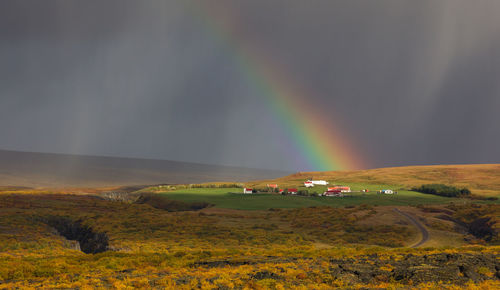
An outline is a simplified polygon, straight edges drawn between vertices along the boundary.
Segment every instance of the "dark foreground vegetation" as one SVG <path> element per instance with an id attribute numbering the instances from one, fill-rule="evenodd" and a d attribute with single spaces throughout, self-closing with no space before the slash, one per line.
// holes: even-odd
<path id="1" fill-rule="evenodd" d="M 495 245 L 498 234 L 489 241 L 481 240 L 479 245 L 465 242 L 456 247 L 411 249 L 403 246 L 412 244 L 414 228 L 393 212 L 392 207 L 379 207 L 368 205 L 352 205 L 348 207 L 313 207 L 251 211 L 214 208 L 171 212 L 148 204 L 158 204 L 154 197 L 142 196 L 144 204 L 107 200 L 93 196 L 60 194 L 0 194 L 0 288 L 56 288 L 75 289 L 96 288 L 221 289 L 283 289 L 380 288 L 405 289 L 410 287 L 427 288 L 445 288 L 500 289 L 499 270 L 500 247 Z M 435 209 L 407 207 L 401 206 L 401 210 L 431 215 L 423 210 L 441 210 L 432 215 L 445 215 L 458 222 L 470 224 L 479 219 L 488 218 L 493 230 L 498 229 L 499 204 L 434 205 Z M 95 233 L 106 233 L 109 251 L 89 255 L 75 250 L 62 235 L 74 239 L 89 231 Z M 441 233 L 468 238 L 450 229 Z M 55 217 L 50 222 L 36 217 Z"/>
<path id="2" fill-rule="evenodd" d="M 386 257 L 382 255 L 374 254 L 340 258 L 324 259 L 317 259 L 324 264 L 311 265 L 311 269 L 323 271 L 324 275 L 330 275 L 331 279 L 343 281 L 347 285 L 354 285 L 367 284 L 375 282 L 383 284 L 389 282 L 415 285 L 432 281 L 441 281 L 447 283 L 453 282 L 463 285 L 470 281 L 476 281 L 500 279 L 500 262 L 493 254 L 465 253 L 433 253 L 424 255 L 406 254 L 395 257 Z M 231 266 L 252 265 L 268 263 L 284 263 L 293 261 L 293 259 L 278 257 L 268 257 L 267 259 L 258 261 L 252 260 L 240 261 L 222 260 L 197 263 L 192 266 L 211 268 L 217 268 Z M 279 272 L 265 270 L 252 274 L 252 278 L 258 280 L 269 279 L 279 281 L 287 278 Z M 294 261 L 304 263 L 300 258 Z M 321 267 L 326 264 L 330 266 L 326 268 Z"/>
<path id="3" fill-rule="evenodd" d="M 477 204 L 473 203 L 467 204 L 462 204 L 450 203 L 444 207 L 426 206 L 421 205 L 416 207 L 424 212 L 437 214 L 434 216 L 439 219 L 453 222 L 456 231 L 468 234 L 470 235 L 465 239 L 469 240 L 474 239 L 476 243 L 488 243 L 494 245 L 500 245 L 500 222 L 499 205 L 491 204 Z"/>
<path id="4" fill-rule="evenodd" d="M 465 227 L 469 233 L 478 238 L 494 244 L 500 244 L 499 233 L 500 229 L 499 218 L 500 220 L 500 215 L 498 211 L 498 206 L 494 205 L 477 205 L 479 204 L 461 205 L 451 204 L 447 207 L 453 210 L 454 214 L 455 222 Z"/>
<path id="5" fill-rule="evenodd" d="M 412 188 L 412 190 L 417 192 L 436 195 L 440 196 L 451 197 L 463 197 L 470 196 L 471 194 L 470 190 L 466 188 L 459 188 L 442 184 L 426 184 L 424 185 L 420 185 L 422 186 Z"/>

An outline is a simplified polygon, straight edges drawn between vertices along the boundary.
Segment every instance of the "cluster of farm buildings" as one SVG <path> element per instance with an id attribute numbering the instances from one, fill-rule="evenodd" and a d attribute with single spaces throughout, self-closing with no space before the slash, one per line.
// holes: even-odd
<path id="1" fill-rule="evenodd" d="M 325 196 L 330 196 L 341 197 L 348 193 L 353 192 L 349 186 L 340 185 L 336 185 L 331 187 L 327 187 L 327 190 L 320 195 Z M 297 195 L 299 191 L 295 188 L 279 189 L 278 184 L 267 184 L 268 189 L 271 189 L 278 193 L 282 194 L 286 194 Z M 311 188 L 317 185 L 322 186 L 328 186 L 329 182 L 322 180 L 308 180 L 304 182 L 304 187 Z M 397 193 L 390 189 L 385 189 L 377 191 L 378 193 L 385 194 L 392 194 Z M 251 188 L 245 188 L 243 189 L 243 193 L 246 194 L 258 193 L 257 191 Z M 364 189 L 360 191 L 364 193 L 370 191 L 368 189 Z"/>

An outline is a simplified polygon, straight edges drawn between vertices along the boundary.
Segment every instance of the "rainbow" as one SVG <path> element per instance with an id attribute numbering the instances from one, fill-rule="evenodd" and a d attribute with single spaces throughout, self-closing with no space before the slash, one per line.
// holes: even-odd
<path id="1" fill-rule="evenodd" d="M 234 51 L 234 58 L 239 64 L 242 71 L 252 83 L 259 94 L 265 101 L 275 121 L 285 133 L 293 148 L 290 155 L 294 158 L 296 163 L 308 170 L 326 171 L 331 170 L 349 170 L 366 168 L 364 160 L 350 141 L 350 137 L 335 124 L 334 115 L 330 110 L 328 115 L 320 111 L 315 104 L 307 103 L 307 97 L 313 94 L 302 91 L 286 74 L 284 69 L 280 69 L 278 64 L 272 62 L 271 59 L 250 45 L 245 45 L 245 41 L 238 32 L 238 21 L 231 18 L 232 14 L 228 11 L 224 11 L 220 6 L 213 8 L 202 6 L 203 1 L 194 1 L 196 6 L 188 7 L 202 18 L 203 23 L 218 40 Z"/>

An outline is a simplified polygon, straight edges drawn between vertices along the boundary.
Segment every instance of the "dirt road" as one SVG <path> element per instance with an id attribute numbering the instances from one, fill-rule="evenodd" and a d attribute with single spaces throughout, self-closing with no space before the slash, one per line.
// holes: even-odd
<path id="1" fill-rule="evenodd" d="M 426 228 L 415 218 L 407 213 L 403 212 L 396 208 L 392 209 L 399 214 L 405 217 L 414 225 L 418 228 L 422 235 L 422 237 L 420 241 L 414 245 L 410 247 L 413 248 L 420 246 L 426 242 L 429 238 L 429 234 Z"/>

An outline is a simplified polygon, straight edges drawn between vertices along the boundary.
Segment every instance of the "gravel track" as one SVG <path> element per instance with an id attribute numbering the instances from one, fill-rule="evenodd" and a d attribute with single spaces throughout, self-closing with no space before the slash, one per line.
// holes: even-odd
<path id="1" fill-rule="evenodd" d="M 409 220 L 414 226 L 418 228 L 422 235 L 422 239 L 417 243 L 411 246 L 411 248 L 419 247 L 423 244 L 428 241 L 429 237 L 429 233 L 425 227 L 415 218 L 409 214 L 401 211 L 396 208 L 392 209 L 399 214 L 403 216 Z"/>

